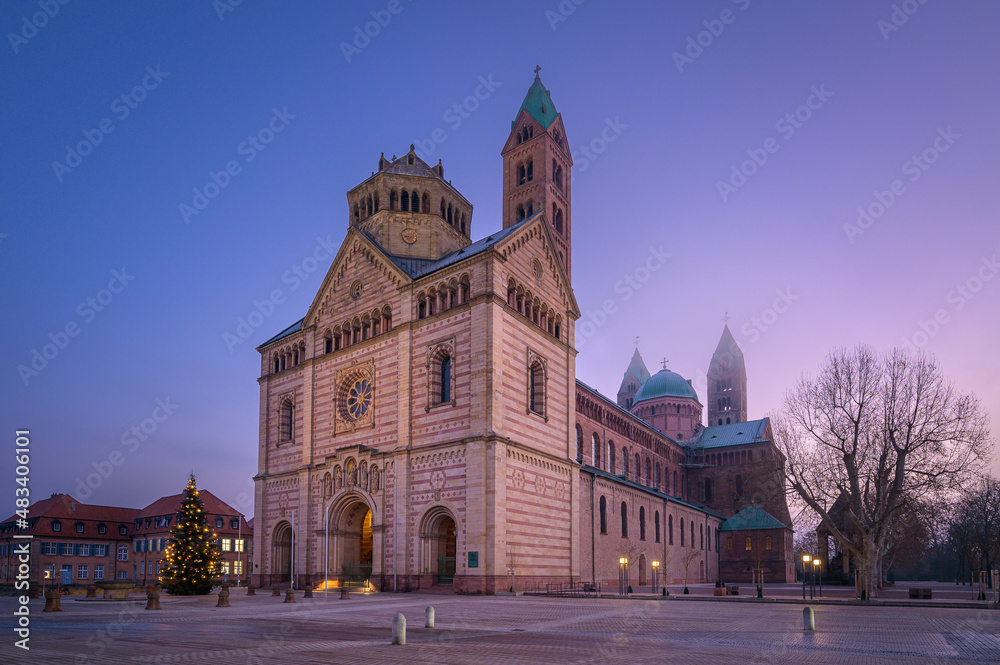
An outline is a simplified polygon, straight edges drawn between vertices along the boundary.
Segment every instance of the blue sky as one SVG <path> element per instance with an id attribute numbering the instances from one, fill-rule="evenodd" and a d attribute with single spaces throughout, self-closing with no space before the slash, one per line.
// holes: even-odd
<path id="1" fill-rule="evenodd" d="M 613 396 L 639 336 L 639 348 L 653 372 L 661 359 L 698 385 L 718 340 L 724 313 L 748 360 L 751 418 L 779 407 L 783 392 L 836 346 L 867 342 L 883 350 L 910 342 L 935 354 L 960 389 L 977 393 L 1000 426 L 997 332 L 1000 325 L 997 116 L 1000 6 L 989 2 L 762 2 L 747 0 L 693 3 L 565 2 L 443 3 L 420 2 L 162 3 L 47 4 L 17 0 L 0 6 L 3 150 L 0 261 L 6 366 L 0 374 L 4 431 L 31 427 L 34 452 L 32 486 L 36 498 L 75 489 L 91 473 L 107 472 L 85 501 L 139 506 L 180 490 L 190 470 L 214 493 L 250 512 L 249 479 L 256 471 L 259 357 L 254 347 L 304 314 L 347 227 L 346 191 L 374 171 L 380 153 L 401 155 L 415 142 L 474 206 L 473 238 L 500 228 L 502 146 L 537 64 L 563 118 L 574 153 L 574 287 L 580 304 L 578 377 Z M 245 343 L 225 342 L 256 309 L 265 311 Z M 648 276 L 640 269 L 654 250 L 671 256 Z"/>

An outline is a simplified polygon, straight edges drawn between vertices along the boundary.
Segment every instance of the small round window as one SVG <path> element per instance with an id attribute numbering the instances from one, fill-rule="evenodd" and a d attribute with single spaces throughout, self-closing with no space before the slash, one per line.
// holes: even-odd
<path id="1" fill-rule="evenodd" d="M 367 412 L 371 405 L 372 397 L 372 387 L 367 378 L 359 378 L 348 388 L 346 403 L 347 416 L 353 420 L 357 420 L 363 417 Z"/>

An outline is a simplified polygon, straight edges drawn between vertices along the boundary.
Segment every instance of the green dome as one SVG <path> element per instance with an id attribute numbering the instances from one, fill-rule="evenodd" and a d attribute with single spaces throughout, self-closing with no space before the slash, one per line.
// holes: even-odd
<path id="1" fill-rule="evenodd" d="M 667 369 L 663 369 L 650 377 L 639 389 L 635 395 L 633 405 L 645 400 L 666 397 L 687 398 L 698 400 L 696 392 L 690 384 L 680 375 Z"/>

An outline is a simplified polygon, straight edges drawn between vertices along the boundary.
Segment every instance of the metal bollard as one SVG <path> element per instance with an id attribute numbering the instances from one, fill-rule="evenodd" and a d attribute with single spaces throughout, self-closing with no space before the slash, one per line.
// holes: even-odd
<path id="1" fill-rule="evenodd" d="M 273 585 L 272 590 L 272 597 L 280 597 L 280 590 L 279 585 Z"/>
<path id="2" fill-rule="evenodd" d="M 425 628 L 435 628 L 435 610 L 433 606 L 428 606 L 425 610 Z"/>
<path id="3" fill-rule="evenodd" d="M 814 612 L 811 607 L 805 607 L 803 610 L 803 620 L 804 630 L 810 631 L 815 630 L 815 621 Z"/>
<path id="4" fill-rule="evenodd" d="M 304 591 L 303 598 L 313 598 L 313 592 L 312 587 L 311 585 L 307 585 Z"/>
<path id="5" fill-rule="evenodd" d="M 341 589 L 340 599 L 345 600 L 350 599 L 349 589 L 345 586 L 342 586 Z"/>
<path id="6" fill-rule="evenodd" d="M 396 613 L 392 622 L 392 640 L 391 644 L 396 645 L 405 645 L 406 641 L 406 623 L 405 616 L 401 613 Z"/>
<path id="7" fill-rule="evenodd" d="M 161 610 L 160 601 L 160 595 L 153 584 L 147 587 L 147 604 L 145 608 L 147 610 Z"/>
<path id="8" fill-rule="evenodd" d="M 255 589 L 254 584 L 250 583 L 247 588 L 247 596 L 255 596 Z"/>
<path id="9" fill-rule="evenodd" d="M 296 603 L 295 596 L 295 591 L 290 586 L 285 593 L 285 598 L 284 603 Z"/>
<path id="10" fill-rule="evenodd" d="M 216 607 L 230 607 L 229 597 L 230 595 L 228 584 L 223 584 L 221 589 L 218 595 L 218 602 Z"/>

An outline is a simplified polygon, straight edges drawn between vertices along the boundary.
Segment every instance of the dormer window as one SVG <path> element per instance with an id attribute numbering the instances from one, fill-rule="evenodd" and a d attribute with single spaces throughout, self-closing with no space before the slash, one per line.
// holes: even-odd
<path id="1" fill-rule="evenodd" d="M 127 529 L 124 525 L 120 525 L 119 528 L 119 535 L 122 536 L 126 536 L 127 534 Z"/>
<path id="2" fill-rule="evenodd" d="M 53 520 L 51 523 L 51 527 L 52 531 L 56 532 L 60 532 L 61 530 L 61 522 L 58 520 Z"/>
<path id="3" fill-rule="evenodd" d="M 98 534 L 102 535 L 106 534 L 107 530 L 107 529 L 106 525 L 102 523 L 97 525 Z"/>
<path id="4" fill-rule="evenodd" d="M 238 529 L 240 526 L 239 518 L 232 518 L 230 522 L 230 525 L 231 529 Z"/>
<path id="5" fill-rule="evenodd" d="M 216 528 L 222 528 L 224 524 L 223 518 L 221 516 L 217 516 L 215 520 Z"/>
<path id="6" fill-rule="evenodd" d="M 75 523 L 75 529 L 76 533 L 84 533 L 84 523 L 79 521 Z"/>
<path id="7" fill-rule="evenodd" d="M 410 165 L 414 165 L 414 156 L 410 153 L 407 158 L 407 164 Z"/>

